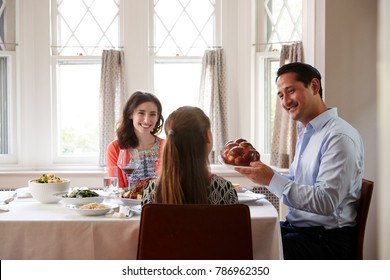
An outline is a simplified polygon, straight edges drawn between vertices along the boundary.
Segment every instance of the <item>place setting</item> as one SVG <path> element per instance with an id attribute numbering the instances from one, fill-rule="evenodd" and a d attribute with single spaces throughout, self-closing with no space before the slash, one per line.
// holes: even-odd
<path id="1" fill-rule="evenodd" d="M 7 194 L 6 196 L 1 196 L 0 199 L 0 204 L 4 204 L 6 205 L 12 202 L 17 197 L 17 193 L 15 192 L 11 194 Z"/>
<path id="2" fill-rule="evenodd" d="M 251 205 L 261 199 L 265 198 L 266 196 L 263 194 L 254 193 L 250 191 L 244 191 L 246 192 L 237 193 L 239 203 L 247 204 Z"/>
<path id="3" fill-rule="evenodd" d="M 147 182 L 143 180 L 139 180 L 132 185 L 132 175 L 135 170 L 141 165 L 139 154 L 137 149 L 131 149 L 121 149 L 119 155 L 118 154 L 117 167 L 121 169 L 126 175 L 127 183 L 128 187 L 125 189 L 121 189 L 116 186 L 115 192 L 110 193 L 110 198 L 114 198 L 117 203 L 123 208 L 122 213 L 126 213 L 127 211 L 131 211 L 136 214 L 140 214 L 141 210 L 142 195 L 144 187 Z"/>
<path id="4" fill-rule="evenodd" d="M 5 196 L 0 197 L 0 212 L 9 212 L 9 209 L 5 207 L 1 206 L 3 205 L 7 205 L 13 201 L 17 197 L 17 193 L 15 191 L 13 194 Z"/>
<path id="5" fill-rule="evenodd" d="M 118 154 L 117 166 L 106 167 L 104 172 L 103 187 L 103 194 L 105 198 L 105 202 L 111 202 L 118 205 L 117 211 L 112 214 L 112 217 L 117 218 L 131 218 L 132 216 L 141 214 L 141 209 L 142 195 L 145 184 L 145 180 L 139 180 L 132 185 L 131 175 L 140 165 L 140 159 L 137 149 L 121 149 L 119 155 Z M 118 188 L 118 171 L 120 168 L 126 175 L 127 182 L 129 187 L 125 188 Z"/>

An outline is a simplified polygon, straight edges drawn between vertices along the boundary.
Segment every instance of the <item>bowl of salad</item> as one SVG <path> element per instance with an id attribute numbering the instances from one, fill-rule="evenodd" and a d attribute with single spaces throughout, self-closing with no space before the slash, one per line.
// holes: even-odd
<path id="1" fill-rule="evenodd" d="M 74 188 L 72 191 L 68 192 L 62 192 L 54 194 L 55 197 L 59 199 L 62 204 L 67 205 L 77 205 L 75 206 L 82 205 L 92 203 L 99 203 L 103 202 L 104 198 L 104 196 L 102 196 L 95 191 L 91 190 L 87 188 Z"/>
<path id="2" fill-rule="evenodd" d="M 56 203 L 60 201 L 60 198 L 53 196 L 53 194 L 61 192 L 68 192 L 70 187 L 70 180 L 58 177 L 54 174 L 42 174 L 41 178 L 29 180 L 28 183 L 29 189 L 33 198 L 40 202 L 45 204 L 48 203 Z"/>

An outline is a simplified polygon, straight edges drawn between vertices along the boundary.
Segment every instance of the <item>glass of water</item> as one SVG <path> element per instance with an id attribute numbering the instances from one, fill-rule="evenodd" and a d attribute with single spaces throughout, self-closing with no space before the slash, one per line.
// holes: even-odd
<path id="1" fill-rule="evenodd" d="M 103 180 L 104 181 L 103 186 L 103 191 L 107 193 L 109 195 L 113 195 L 117 193 L 118 191 L 118 175 L 117 166 L 112 166 L 114 167 L 106 167 L 104 171 L 104 175 Z"/>

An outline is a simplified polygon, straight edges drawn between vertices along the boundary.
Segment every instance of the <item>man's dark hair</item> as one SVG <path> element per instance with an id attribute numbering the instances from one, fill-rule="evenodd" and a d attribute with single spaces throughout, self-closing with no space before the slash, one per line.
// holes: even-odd
<path id="1" fill-rule="evenodd" d="M 302 82 L 307 88 L 312 79 L 314 78 L 318 79 L 320 84 L 320 87 L 319 92 L 321 99 L 322 97 L 321 75 L 320 73 L 317 69 L 312 66 L 308 64 L 296 62 L 294 63 L 289 63 L 282 66 L 278 69 L 276 81 L 277 81 L 279 77 L 283 74 L 292 72 L 296 74 L 296 80 Z"/>

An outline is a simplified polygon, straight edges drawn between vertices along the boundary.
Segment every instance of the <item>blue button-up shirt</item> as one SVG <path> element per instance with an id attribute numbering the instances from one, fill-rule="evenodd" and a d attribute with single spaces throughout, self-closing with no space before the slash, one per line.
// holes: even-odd
<path id="1" fill-rule="evenodd" d="M 314 119 L 305 127 L 298 123 L 298 141 L 294 160 L 289 170 L 289 176 L 275 172 L 269 186 L 270 191 L 276 194 L 288 207 L 286 218 L 290 223 L 298 227 L 317 226 L 323 226 L 328 229 L 356 225 L 355 220 L 357 212 L 357 202 L 360 196 L 364 165 L 364 149 L 362 140 L 357 130 L 337 115 L 337 108 L 332 108 L 321 114 Z M 306 131 L 308 136 L 304 137 Z"/>

